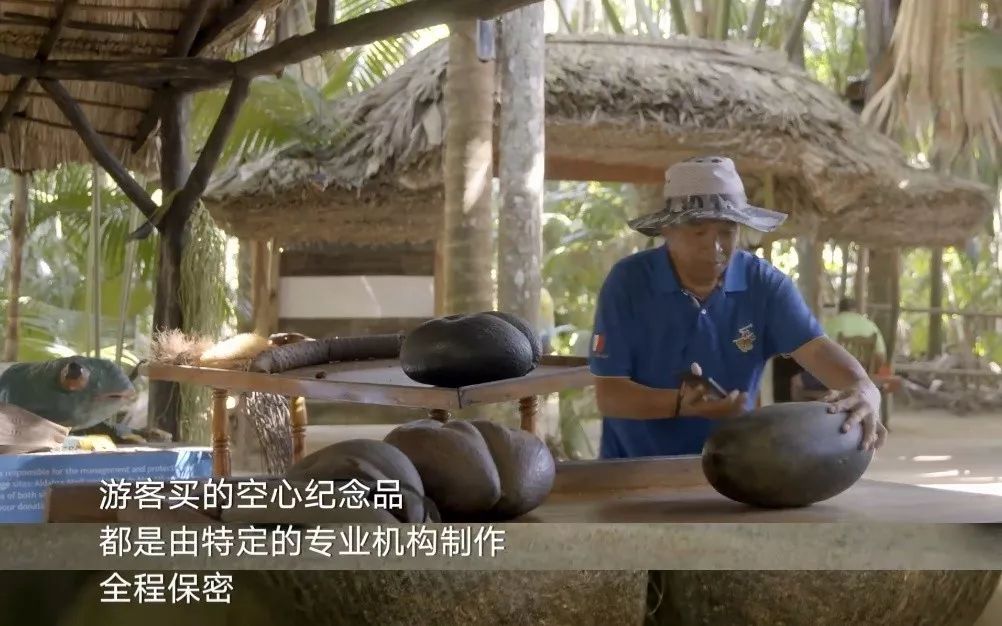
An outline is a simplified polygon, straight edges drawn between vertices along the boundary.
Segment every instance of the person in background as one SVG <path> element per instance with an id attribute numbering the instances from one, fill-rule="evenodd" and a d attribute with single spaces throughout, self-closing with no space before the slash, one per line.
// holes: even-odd
<path id="1" fill-rule="evenodd" d="M 831 389 L 829 411 L 849 413 L 843 429 L 862 424 L 861 448 L 879 448 L 887 435 L 879 416 L 880 392 L 855 358 L 826 335 L 789 277 L 769 263 L 737 247 L 740 225 L 768 233 L 781 225 L 787 215 L 748 204 L 743 183 L 731 159 L 711 156 L 681 162 L 668 169 L 663 193 L 665 204 L 660 211 L 629 221 L 632 228 L 649 237 L 663 236 L 666 245 L 651 247 L 621 259 L 612 267 L 600 290 L 589 354 L 598 408 L 603 416 L 600 458 L 621 458 L 699 454 L 718 420 L 737 418 L 753 408 L 764 365 L 773 355 L 788 354 Z M 683 378 L 694 363 L 722 386 L 727 396 L 716 398 L 704 384 L 683 384 Z"/>
<path id="2" fill-rule="evenodd" d="M 828 337 L 835 339 L 840 335 L 847 337 L 868 337 L 876 335 L 876 343 L 874 351 L 874 367 L 878 370 L 886 363 L 887 359 L 885 342 L 879 327 L 871 320 L 859 312 L 854 300 L 850 298 L 841 298 L 838 304 L 837 314 L 823 323 L 823 329 Z M 818 396 L 828 391 L 828 387 L 806 371 L 795 375 L 791 383 L 793 389 L 792 394 L 794 398 Z"/>

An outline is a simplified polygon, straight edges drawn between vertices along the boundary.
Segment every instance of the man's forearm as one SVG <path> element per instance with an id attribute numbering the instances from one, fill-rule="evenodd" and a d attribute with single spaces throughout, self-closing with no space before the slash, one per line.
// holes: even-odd
<path id="1" fill-rule="evenodd" d="M 626 378 L 595 377 L 597 406 L 604 416 L 631 419 L 655 419 L 675 416 L 678 399 L 678 390 L 652 388 L 642 385 Z"/>
<path id="2" fill-rule="evenodd" d="M 829 389 L 842 390 L 856 385 L 871 386 L 876 390 L 868 374 L 859 362 L 841 346 L 827 337 L 821 337 L 803 346 L 793 353 L 793 357 L 802 367 Z"/>

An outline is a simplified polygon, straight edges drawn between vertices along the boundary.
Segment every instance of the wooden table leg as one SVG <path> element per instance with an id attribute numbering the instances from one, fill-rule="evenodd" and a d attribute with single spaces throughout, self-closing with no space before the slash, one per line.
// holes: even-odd
<path id="1" fill-rule="evenodd" d="M 230 447 L 227 408 L 228 392 L 224 389 L 212 389 L 212 421 L 213 443 L 213 474 L 218 477 L 229 477 L 231 473 Z"/>
<path id="2" fill-rule="evenodd" d="M 536 432 L 536 420 L 538 401 L 536 396 L 528 396 L 520 399 L 518 405 L 521 422 L 521 429 L 527 431 L 534 433 Z"/>
<path id="3" fill-rule="evenodd" d="M 429 417 L 440 422 L 445 423 L 452 417 L 449 411 L 441 409 L 429 409 Z"/>
<path id="4" fill-rule="evenodd" d="M 305 437 L 308 420 L 306 405 L 306 399 L 303 397 L 296 397 L 291 399 L 290 404 L 291 425 L 292 437 L 292 462 L 295 463 L 299 461 L 303 458 L 305 449 Z"/>

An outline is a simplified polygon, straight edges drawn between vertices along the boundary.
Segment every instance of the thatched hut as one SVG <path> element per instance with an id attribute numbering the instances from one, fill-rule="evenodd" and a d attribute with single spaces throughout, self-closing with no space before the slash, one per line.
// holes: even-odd
<path id="1" fill-rule="evenodd" d="M 710 151 L 734 157 L 756 201 L 791 214 L 783 235 L 807 231 L 817 236 L 851 239 L 866 245 L 942 245 L 964 240 L 991 212 L 991 201 L 981 186 L 910 167 L 897 143 L 863 126 L 855 112 L 836 95 L 775 52 L 753 49 L 741 42 L 718 42 L 696 39 L 651 40 L 623 37 L 550 35 L 546 47 L 546 175 L 547 179 L 616 181 L 660 186 L 667 164 Z M 281 259 L 280 326 L 303 331 L 350 332 L 396 330 L 432 315 L 434 242 L 441 222 L 444 196 L 440 164 L 445 124 L 443 92 L 448 51 L 444 40 L 422 51 L 379 86 L 335 104 L 331 118 L 343 124 L 343 130 L 319 147 L 292 146 L 215 175 L 205 199 L 216 220 L 233 235 L 254 240 L 264 233 L 286 247 Z"/>
<path id="2" fill-rule="evenodd" d="M 765 202 L 770 178 L 773 191 L 770 205 L 791 214 L 787 233 L 816 229 L 819 236 L 851 239 L 867 245 L 948 245 L 965 240 L 989 215 L 992 203 L 981 186 L 910 167 L 897 143 L 862 125 L 857 115 L 836 95 L 775 52 L 752 49 L 742 42 L 717 42 L 697 39 L 651 40 L 622 37 L 549 35 L 547 42 L 546 110 L 546 178 L 662 184 L 664 167 L 675 161 L 711 151 L 733 156 L 756 199 Z M 266 231 L 283 243 L 323 240 L 355 245 L 429 242 L 436 237 L 442 203 L 441 154 L 445 116 L 442 98 L 447 58 L 446 42 L 438 42 L 414 57 L 382 84 L 336 105 L 333 117 L 343 121 L 345 130 L 321 148 L 290 147 L 217 176 L 206 197 L 215 218 L 234 235 L 252 238 Z"/>
<path id="3" fill-rule="evenodd" d="M 4 0 L 0 5 L 0 53 L 9 59 L 118 60 L 195 55 L 205 58 L 223 58 L 238 38 L 246 34 L 263 12 L 276 8 L 283 0 L 259 0 L 250 3 L 237 0 L 205 0 L 197 4 L 186 0 L 99 0 L 52 2 L 29 0 Z M 22 80 L 15 72 L 0 72 L 0 109 L 10 108 L 11 116 L 0 134 L 0 167 L 21 171 L 51 169 L 65 162 L 92 162 L 94 157 L 48 93 L 36 81 Z M 160 86 L 152 75 L 148 85 L 99 81 L 63 80 L 63 84 L 110 153 L 129 169 L 155 171 L 158 156 L 155 141 L 143 141 L 141 149 L 133 150 L 133 143 L 144 140 L 153 128 L 139 130 Z M 12 106 L 9 102 L 19 89 L 24 92 Z M 188 49 L 180 50 L 179 41 L 191 40 Z"/>

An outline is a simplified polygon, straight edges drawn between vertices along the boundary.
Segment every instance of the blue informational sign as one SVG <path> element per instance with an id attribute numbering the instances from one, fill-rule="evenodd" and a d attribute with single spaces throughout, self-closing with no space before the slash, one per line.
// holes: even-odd
<path id="1" fill-rule="evenodd" d="M 180 447 L 176 448 L 143 448 L 96 452 L 65 451 L 28 454 L 0 455 L 0 523 L 44 523 L 46 491 L 50 485 L 76 483 L 99 483 L 105 480 L 119 481 L 204 479 L 212 477 L 212 450 L 205 447 Z"/>

